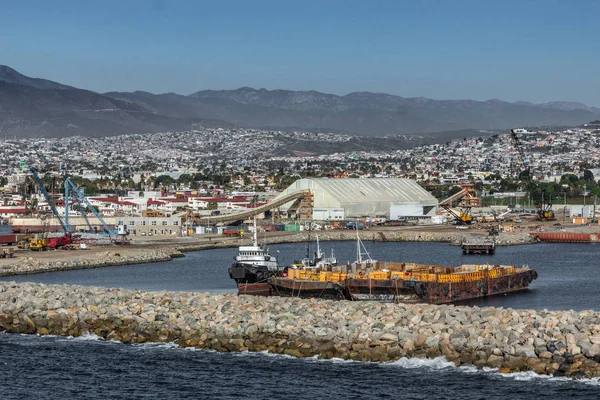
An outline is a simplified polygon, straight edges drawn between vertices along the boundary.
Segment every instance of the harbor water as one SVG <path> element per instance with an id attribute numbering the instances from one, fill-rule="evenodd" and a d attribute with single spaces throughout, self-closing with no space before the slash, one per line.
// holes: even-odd
<path id="1" fill-rule="evenodd" d="M 405 359 L 384 364 L 295 358 L 261 353 L 242 353 L 232 354 L 176 348 L 175 344 L 154 344 L 132 345 L 102 341 L 93 336 L 71 338 L 0 334 L 0 373 L 4 383 L 0 387 L 0 399 L 40 398 L 141 399 L 251 398 L 256 399 L 336 398 L 471 399 L 563 399 L 568 398 L 595 399 L 600 397 L 600 382 L 538 376 L 532 373 L 502 374 L 492 371 L 478 371 L 471 367 L 457 368 L 440 358 L 435 360 Z M 542 244 L 499 248 L 494 256 L 463 256 L 460 248 L 438 243 L 379 243 L 365 243 L 373 259 L 452 265 L 470 264 L 527 264 L 538 271 L 539 277 L 527 292 L 506 296 L 492 297 L 467 304 L 544 309 L 600 309 L 600 275 L 597 270 L 598 245 L 568 244 Z M 2 278 L 6 281 L 77 284 L 157 290 L 228 292 L 236 289 L 227 272 L 237 249 L 221 249 L 186 254 L 183 258 L 164 263 L 59 272 Z M 306 255 L 305 244 L 283 244 L 270 247 L 272 252 L 286 265 Z M 347 242 L 322 243 L 322 249 L 328 254 L 333 247 L 340 262 L 353 261 L 356 253 L 354 243 Z"/>
<path id="2" fill-rule="evenodd" d="M 600 276 L 597 256 L 600 252 L 600 246 L 596 244 L 540 244 L 519 246 L 499 247 L 493 256 L 463 255 L 461 248 L 442 243 L 402 242 L 366 242 L 366 247 L 373 259 L 381 261 L 398 261 L 424 263 L 447 266 L 466 264 L 506 264 L 520 266 L 525 264 L 537 271 L 539 276 L 527 291 L 510 295 L 501 295 L 463 303 L 469 305 L 558 310 L 578 310 L 589 309 L 600 310 Z M 186 253 L 185 257 L 157 263 L 46 273 L 31 275 L 0 277 L 3 281 L 34 282 L 56 284 L 77 284 L 110 287 L 120 287 L 129 289 L 216 292 L 235 292 L 235 284 L 229 277 L 227 270 L 237 252 L 237 248 L 229 248 Z M 301 243 L 271 245 L 270 254 L 277 256 L 281 264 L 287 265 L 306 256 L 306 245 Z M 321 244 L 322 251 L 328 256 L 333 248 L 339 262 L 353 262 L 356 258 L 355 242 L 326 242 Z M 313 244 L 310 250 L 312 254 L 315 249 Z"/>

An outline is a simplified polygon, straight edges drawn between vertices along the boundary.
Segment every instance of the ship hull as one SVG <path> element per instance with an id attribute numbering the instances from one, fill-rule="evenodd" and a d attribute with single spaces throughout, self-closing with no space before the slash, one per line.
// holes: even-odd
<path id="1" fill-rule="evenodd" d="M 272 288 L 268 282 L 269 278 L 278 276 L 285 271 L 283 269 L 271 270 L 266 267 L 249 264 L 239 263 L 234 263 L 228 270 L 231 279 L 235 280 L 238 290 L 238 294 L 264 296 L 268 296 L 272 295 Z"/>
<path id="2" fill-rule="evenodd" d="M 273 295 L 288 297 L 313 298 L 332 299 L 339 300 L 348 298 L 344 293 L 343 282 L 326 282 L 299 280 L 275 277 L 269 279 L 269 283 L 272 288 Z"/>
<path id="3" fill-rule="evenodd" d="M 474 299 L 515 292 L 527 289 L 533 280 L 537 278 L 536 271 L 530 270 L 511 275 L 468 282 L 421 282 L 394 280 L 347 279 L 345 283 L 346 298 L 355 301 L 364 300 L 403 303 L 421 303 L 442 304 Z"/>
<path id="4" fill-rule="evenodd" d="M 403 303 L 423 303 L 438 304 L 451 303 L 526 290 L 533 280 L 537 278 L 537 274 L 533 269 L 514 274 L 468 282 L 425 282 L 394 279 L 379 280 L 371 279 L 347 279 L 337 282 L 328 282 L 312 281 L 274 277 L 269 279 L 273 295 L 288 297 L 313 298 L 359 301 L 373 301 Z"/>
<path id="5" fill-rule="evenodd" d="M 271 286 L 267 283 L 237 283 L 238 295 L 246 295 L 261 296 L 265 297 L 272 296 L 273 294 Z"/>

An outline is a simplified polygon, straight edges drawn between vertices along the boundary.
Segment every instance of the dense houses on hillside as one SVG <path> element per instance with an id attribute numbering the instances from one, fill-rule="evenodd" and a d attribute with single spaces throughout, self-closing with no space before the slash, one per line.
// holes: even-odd
<path id="1" fill-rule="evenodd" d="M 184 210 L 197 212 L 228 211 L 258 206 L 265 203 L 292 182 L 301 177 L 359 178 L 364 177 L 408 177 L 424 183 L 455 184 L 480 181 L 485 183 L 515 175 L 528 167 L 536 180 L 552 182 L 568 172 L 579 176 L 587 169 L 600 177 L 600 136 L 597 127 L 589 126 L 555 132 L 543 131 L 518 133 L 518 139 L 522 152 L 518 152 L 514 138 L 509 134 L 472 138 L 399 150 L 338 153 L 309 157 L 273 156 L 272 149 L 289 140 L 339 143 L 349 140 L 345 135 L 294 132 L 290 133 L 239 129 L 207 129 L 199 131 L 98 138 L 75 137 L 56 139 L 4 140 L 0 150 L 0 184 L 5 194 L 0 210 L 2 216 L 23 214 L 34 198 L 38 209 L 48 208 L 29 176 L 28 165 L 34 165 L 44 173 L 48 190 L 60 198 L 62 175 L 60 165 L 66 165 L 69 176 L 82 182 L 95 182 L 99 190 L 88 194 L 89 202 L 105 215 L 139 215 L 148 211 L 170 214 Z"/>

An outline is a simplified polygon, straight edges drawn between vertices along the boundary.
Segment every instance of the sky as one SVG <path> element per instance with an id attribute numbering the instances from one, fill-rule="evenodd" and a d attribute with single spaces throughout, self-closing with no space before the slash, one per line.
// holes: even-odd
<path id="1" fill-rule="evenodd" d="M 600 31 L 597 26 L 600 13 L 600 1 L 513 0 L 380 1 L 294 0 L 210 1 L 143 0 L 61 1 L 0 0 L 0 62 L 28 76 L 40 77 L 99 92 L 144 90 L 155 93 L 174 92 L 186 95 L 202 89 L 233 89 L 244 86 L 272 89 L 313 90 L 342 95 L 356 91 L 384 92 L 407 97 L 485 100 L 495 98 L 508 101 L 577 101 L 600 107 Z"/>

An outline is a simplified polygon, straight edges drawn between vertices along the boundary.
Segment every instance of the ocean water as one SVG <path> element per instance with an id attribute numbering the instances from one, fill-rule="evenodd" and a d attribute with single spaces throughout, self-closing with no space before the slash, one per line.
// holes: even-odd
<path id="1" fill-rule="evenodd" d="M 0 334 L 0 374 L 3 382 L 0 386 L 0 399 L 240 399 L 387 399 L 503 399 L 597 399 L 600 395 L 600 389 L 598 380 L 571 381 L 567 379 L 538 376 L 532 373 L 501 374 L 492 370 L 478 371 L 471 367 L 456 368 L 441 358 L 432 360 L 404 359 L 384 364 L 295 358 L 264 353 L 222 353 L 178 348 L 170 344 L 125 345 L 120 343 L 100 341 L 95 337 L 69 338 Z"/>
<path id="2" fill-rule="evenodd" d="M 418 243 L 366 242 L 365 246 L 373 259 L 384 261 L 400 261 L 452 266 L 464 264 L 494 264 L 527 265 L 538 272 L 539 278 L 532 283 L 528 291 L 507 295 L 496 296 L 465 302 L 466 305 L 492 306 L 519 308 L 580 310 L 585 309 L 600 310 L 600 265 L 598 261 L 600 244 L 541 244 L 505 247 L 499 247 L 494 256 L 463 255 L 460 248 L 440 243 Z M 0 278 L 6 281 L 93 285 L 109 287 L 120 287 L 132 289 L 214 292 L 235 292 L 235 285 L 226 272 L 238 250 L 231 248 L 186 253 L 185 257 L 166 262 L 47 273 Z M 294 259 L 300 259 L 306 255 L 306 246 L 302 244 L 282 244 L 271 246 L 271 254 L 276 255 L 283 265 L 289 265 Z M 324 242 L 321 249 L 327 254 L 333 249 L 340 262 L 353 261 L 356 257 L 355 243 L 351 242 Z"/>
<path id="3" fill-rule="evenodd" d="M 349 399 L 383 398 L 424 399 L 600 399 L 600 382 L 596 380 L 573 381 L 568 379 L 539 376 L 532 373 L 502 374 L 492 370 L 478 371 L 471 367 L 457 368 L 441 358 L 432 360 L 406 359 L 384 364 L 295 358 L 264 353 L 224 353 L 178 348 L 173 344 L 128 345 L 100 340 L 94 336 L 78 338 L 45 337 L 0 333 L 0 399 L 231 399 L 235 398 L 268 399 L 340 398 Z M 459 248 L 437 243 L 364 243 L 374 259 L 454 265 L 465 263 L 526 264 L 538 271 L 539 277 L 527 292 L 506 296 L 492 297 L 469 304 L 542 309 L 600 309 L 600 276 L 597 262 L 598 246 L 578 244 L 545 244 L 499 248 L 495 256 L 463 256 Z M 221 249 L 192 253 L 170 262 L 1 278 L 7 280 L 93 285 L 159 290 L 226 292 L 236 289 L 226 272 L 237 249 Z M 273 245 L 271 249 L 284 264 L 305 256 L 306 248 L 301 244 Z M 340 261 L 354 260 L 355 244 L 348 242 L 332 242 L 321 245 L 326 252 L 333 247 Z"/>

